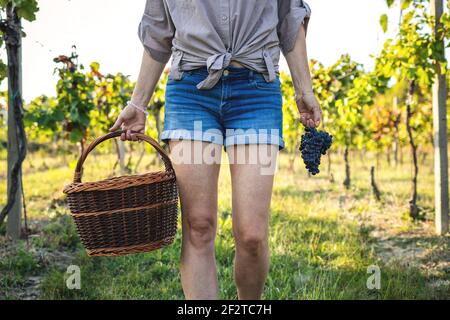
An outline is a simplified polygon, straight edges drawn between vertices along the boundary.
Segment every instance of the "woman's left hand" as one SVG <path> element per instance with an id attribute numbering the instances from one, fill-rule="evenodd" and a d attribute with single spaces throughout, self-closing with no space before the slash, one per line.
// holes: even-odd
<path id="1" fill-rule="evenodd" d="M 313 92 L 301 95 L 296 98 L 296 102 L 300 115 L 300 120 L 302 124 L 306 127 L 318 127 L 322 120 L 322 112 L 320 104 L 314 94 Z"/>

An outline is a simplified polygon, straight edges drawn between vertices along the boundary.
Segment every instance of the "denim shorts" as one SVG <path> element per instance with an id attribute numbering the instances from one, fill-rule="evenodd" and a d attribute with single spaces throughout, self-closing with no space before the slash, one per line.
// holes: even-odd
<path id="1" fill-rule="evenodd" d="M 205 67 L 189 71 L 184 71 L 181 80 L 174 80 L 169 76 L 166 90 L 164 129 L 160 138 L 165 142 L 172 140 L 198 140 L 222 145 L 226 148 L 233 145 L 254 144 L 263 144 L 276 145 L 281 149 L 285 147 L 282 135 L 282 99 L 279 76 L 272 82 L 266 82 L 262 75 L 249 69 L 229 66 L 224 72 L 220 80 L 211 90 L 200 90 L 195 86 L 209 75 Z"/>

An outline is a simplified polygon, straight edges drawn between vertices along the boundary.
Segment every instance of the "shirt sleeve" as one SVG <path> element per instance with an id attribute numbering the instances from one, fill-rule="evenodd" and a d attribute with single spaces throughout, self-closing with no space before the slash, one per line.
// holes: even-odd
<path id="1" fill-rule="evenodd" d="M 138 29 L 138 35 L 145 49 L 150 55 L 154 59 L 162 63 L 167 63 L 171 56 L 172 40 L 175 32 L 175 28 L 164 0 L 147 0 L 144 13 Z"/>
<path id="2" fill-rule="evenodd" d="M 278 14 L 279 20 L 277 29 L 279 38 L 281 51 L 285 55 L 291 51 L 294 47 L 301 24 L 303 24 L 306 32 L 311 14 L 311 10 L 308 4 L 302 0 L 278 0 Z"/>

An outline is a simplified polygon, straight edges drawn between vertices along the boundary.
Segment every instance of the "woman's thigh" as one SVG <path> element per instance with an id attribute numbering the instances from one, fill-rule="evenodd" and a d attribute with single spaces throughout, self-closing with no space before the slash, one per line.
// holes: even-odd
<path id="1" fill-rule="evenodd" d="M 226 148 L 229 158 L 232 183 L 233 228 L 235 235 L 242 238 L 257 238 L 263 240 L 267 238 L 270 206 L 274 176 L 277 165 L 277 158 L 279 149 L 277 145 L 261 145 L 252 144 L 248 145 L 237 145 Z"/>
<path id="2" fill-rule="evenodd" d="M 200 226 L 210 225 L 215 227 L 216 222 L 218 177 L 220 169 L 220 163 L 222 146 L 220 145 L 198 141 L 193 141 L 187 140 L 181 141 L 171 140 L 169 144 L 173 164 L 177 179 L 179 189 L 182 213 L 183 217 L 183 225 Z M 210 159 L 207 161 L 203 161 L 204 157 Z"/>

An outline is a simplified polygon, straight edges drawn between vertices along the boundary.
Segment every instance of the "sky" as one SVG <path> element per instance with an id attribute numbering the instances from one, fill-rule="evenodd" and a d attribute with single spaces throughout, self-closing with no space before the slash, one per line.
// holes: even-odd
<path id="1" fill-rule="evenodd" d="M 102 74 L 122 72 L 133 80 L 137 78 L 143 48 L 137 35 L 137 30 L 144 8 L 145 0 L 39 0 L 40 10 L 37 14 L 37 20 L 31 23 L 24 22 L 23 25 L 26 36 L 23 40 L 23 93 L 26 102 L 42 94 L 55 95 L 56 77 L 53 73 L 55 66 L 53 58 L 61 54 L 70 55 L 72 45 L 76 45 L 80 63 L 88 66 L 93 61 L 100 62 Z M 308 31 L 307 42 L 309 57 L 318 60 L 326 65 L 333 64 L 343 53 L 349 53 L 355 61 L 362 63 L 369 69 L 373 66 L 373 60 L 370 55 L 379 52 L 385 40 L 390 34 L 384 34 L 379 24 L 379 18 L 384 13 L 389 13 L 390 29 L 394 29 L 398 21 L 398 9 L 388 10 L 384 0 L 308 0 L 312 13 Z M 281 68 L 287 71 L 286 63 L 282 57 Z"/>

